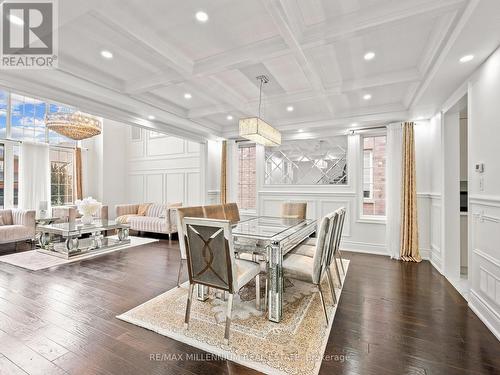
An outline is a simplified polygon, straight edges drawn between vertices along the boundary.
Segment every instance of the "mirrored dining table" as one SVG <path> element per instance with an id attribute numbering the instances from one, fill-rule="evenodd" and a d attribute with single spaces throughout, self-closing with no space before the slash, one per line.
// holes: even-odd
<path id="1" fill-rule="evenodd" d="M 283 279 L 282 264 L 283 258 L 286 254 L 316 231 L 316 220 L 260 216 L 242 216 L 240 221 L 233 226 L 232 230 L 235 252 L 239 254 L 244 253 L 253 254 L 258 259 L 264 259 L 267 265 L 268 293 L 267 297 L 268 319 L 274 322 L 279 322 L 282 316 L 283 292 Z M 199 287 L 197 292 L 199 300 L 205 300 L 207 296 L 207 289 Z"/>

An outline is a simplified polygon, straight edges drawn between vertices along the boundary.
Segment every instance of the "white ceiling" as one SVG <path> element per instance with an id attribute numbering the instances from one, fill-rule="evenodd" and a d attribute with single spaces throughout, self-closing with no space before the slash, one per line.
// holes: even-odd
<path id="1" fill-rule="evenodd" d="M 263 118 L 288 134 L 296 133 L 298 129 L 319 133 L 336 133 L 354 124 L 370 126 L 400 120 L 432 115 L 449 96 L 500 43 L 500 0 L 302 0 L 114 0 L 65 0 L 59 2 L 59 69 L 43 71 L 0 71 L 0 83 L 15 89 L 65 102 L 106 117 L 196 138 L 237 135 L 238 117 L 257 114 L 259 96 L 257 75 L 266 73 L 272 81 L 264 87 Z M 198 23 L 194 14 L 201 9 L 209 15 L 208 23 Z M 470 52 L 476 58 L 468 64 L 460 64 L 457 59 Z M 99 53 L 104 49 L 113 52 L 114 59 L 104 60 Z M 368 50 L 377 53 L 373 60 L 365 61 L 363 57 Z M 363 94 L 372 94 L 372 100 L 363 100 Z M 185 92 L 193 95 L 189 101 L 184 98 Z M 147 121 L 148 115 L 155 115 L 155 121 Z M 291 104 L 294 108 L 293 113 L 286 110 Z"/>

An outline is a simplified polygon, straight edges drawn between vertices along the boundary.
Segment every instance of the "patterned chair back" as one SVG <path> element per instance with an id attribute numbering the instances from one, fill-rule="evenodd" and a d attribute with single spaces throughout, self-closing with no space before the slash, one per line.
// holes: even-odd
<path id="1" fill-rule="evenodd" d="M 234 272 L 236 270 L 232 237 L 230 222 L 227 220 L 217 220 L 211 219 L 186 217 L 184 220 L 186 230 L 187 242 L 187 260 L 190 284 L 194 283 L 211 287 L 232 293 L 237 290 L 236 279 Z"/>
<path id="2" fill-rule="evenodd" d="M 281 211 L 281 215 L 283 218 L 306 219 L 307 203 L 303 202 L 287 202 L 282 204 Z"/>

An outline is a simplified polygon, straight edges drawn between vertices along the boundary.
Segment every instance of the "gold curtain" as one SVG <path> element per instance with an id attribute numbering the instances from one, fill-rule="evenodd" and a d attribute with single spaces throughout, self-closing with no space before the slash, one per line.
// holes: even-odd
<path id="1" fill-rule="evenodd" d="M 403 261 L 421 262 L 421 258 L 419 253 L 418 234 L 417 204 L 416 185 L 415 153 L 414 136 L 414 122 L 405 122 L 403 125 L 403 143 L 402 147 L 403 151 L 402 160 L 402 182 L 401 205 L 401 252 L 400 254 Z"/>
<path id="2" fill-rule="evenodd" d="M 83 197 L 82 180 L 82 157 L 81 148 L 77 147 L 75 151 L 75 166 L 76 194 L 76 199 L 80 199 L 80 201 Z"/>
<path id="3" fill-rule="evenodd" d="M 221 204 L 226 204 L 227 202 L 227 141 L 223 140 L 225 141 L 222 141 L 221 160 L 221 171 L 220 192 L 220 198 Z"/>

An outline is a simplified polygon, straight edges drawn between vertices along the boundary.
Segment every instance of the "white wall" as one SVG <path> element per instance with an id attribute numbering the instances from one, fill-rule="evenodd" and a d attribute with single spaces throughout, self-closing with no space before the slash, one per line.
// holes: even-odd
<path id="1" fill-rule="evenodd" d="M 500 48 L 479 69 L 469 80 L 468 96 L 469 102 L 468 116 L 469 120 L 469 142 L 468 146 L 469 160 L 469 211 L 470 215 L 469 234 L 469 249 L 470 255 L 469 270 L 470 290 L 469 305 L 500 340 L 500 159 L 500 105 Z M 474 163 L 485 162 L 485 172 L 481 174 L 474 172 Z M 484 184 L 481 188 L 480 178 L 484 178 Z"/>
<path id="2" fill-rule="evenodd" d="M 141 129 L 141 136 L 139 140 L 132 140 L 130 128 L 126 135 L 126 143 L 124 147 L 127 153 L 126 168 L 127 172 L 126 201 L 131 203 L 140 202 L 181 202 L 185 205 L 198 205 L 205 201 L 202 178 L 200 171 L 203 160 L 202 153 L 206 145 L 171 136 L 151 137 L 151 132 Z"/>

